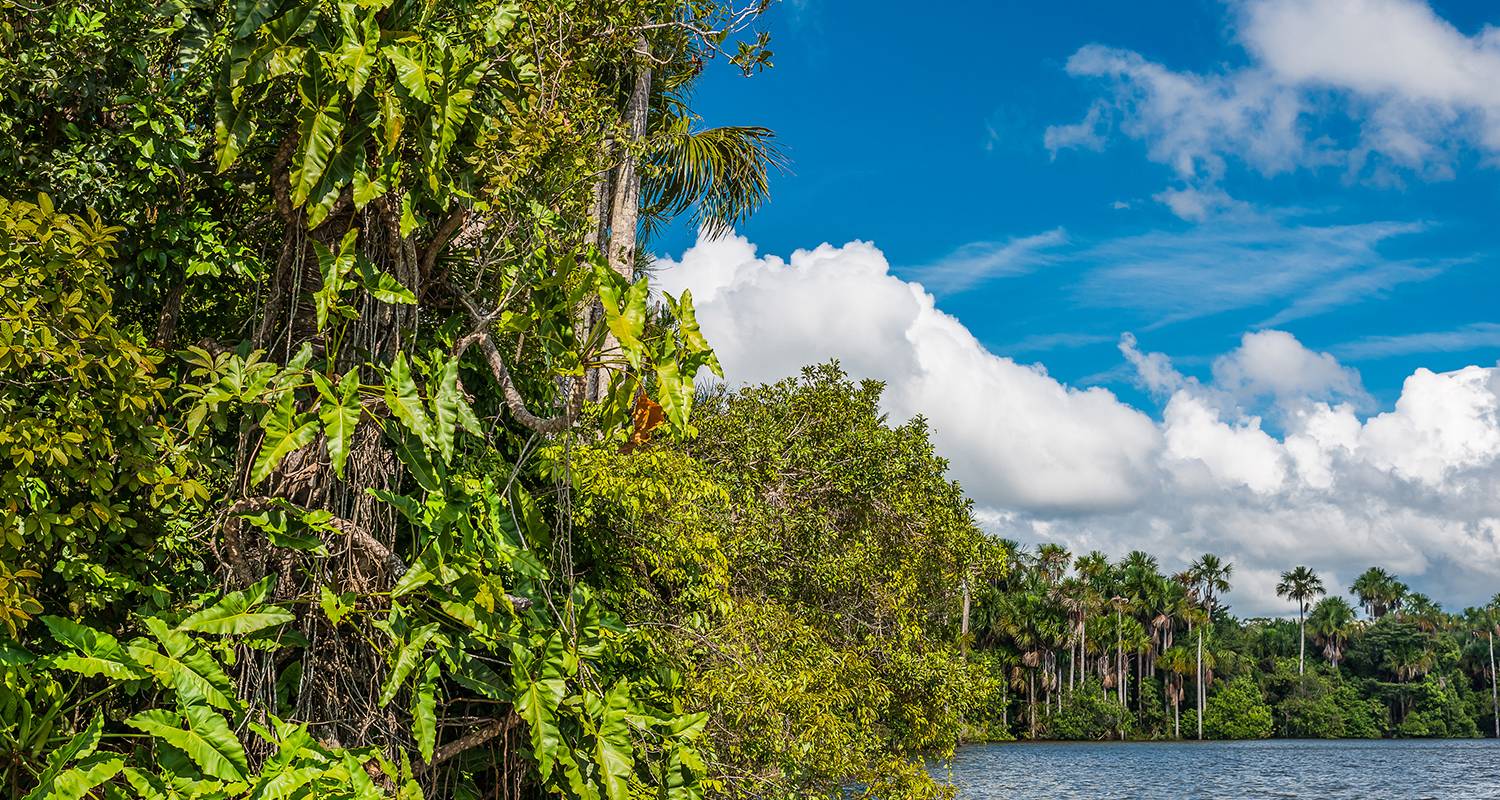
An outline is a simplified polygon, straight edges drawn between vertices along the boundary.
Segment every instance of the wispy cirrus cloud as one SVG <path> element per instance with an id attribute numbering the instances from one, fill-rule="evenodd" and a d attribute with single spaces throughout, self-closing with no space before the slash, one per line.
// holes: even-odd
<path id="1" fill-rule="evenodd" d="M 1037 234 L 1015 237 L 1002 241 L 985 241 L 966 243 L 937 261 L 903 270 L 938 295 L 953 295 L 975 288 L 992 279 L 1024 274 L 1059 260 L 1059 249 L 1068 243 L 1068 237 L 1061 227 Z"/>
<path id="2" fill-rule="evenodd" d="M 1066 236 L 1061 229 L 996 242 L 986 241 L 963 245 L 935 263 L 899 271 L 941 297 L 961 294 L 995 278 L 1023 276 L 1043 266 L 1068 272 L 1062 287 L 1080 307 L 1130 311 L 1147 330 L 1235 311 L 1261 309 L 1265 317 L 1256 327 L 1271 327 L 1384 297 L 1401 285 L 1430 280 L 1456 265 L 1473 261 L 1473 255 L 1398 257 L 1386 254 L 1392 243 L 1429 233 L 1434 227 L 1423 221 L 1378 221 L 1352 224 L 1321 222 L 1307 212 L 1292 210 L 1254 211 L 1242 208 L 1238 213 L 1212 216 L 1192 226 L 1165 228 L 1113 238 L 1086 240 Z M 1008 347 L 1007 352 L 1025 352 L 1098 343 L 1097 336 L 1073 333 L 1028 337 Z"/>
<path id="3" fill-rule="evenodd" d="M 1148 318 L 1147 328 L 1243 309 L 1276 308 L 1264 325 L 1279 324 L 1375 297 L 1400 284 L 1430 278 L 1442 272 L 1449 262 L 1432 259 L 1393 259 L 1382 252 L 1382 246 L 1395 239 L 1425 232 L 1430 226 L 1420 222 L 1385 221 L 1353 224 L 1314 224 L 1283 215 L 1254 214 L 1215 218 L 1185 229 L 1160 230 L 1099 242 L 1069 257 L 1088 266 L 1073 291 L 1083 306 L 1133 309 Z"/>
<path id="4" fill-rule="evenodd" d="M 999 352 L 1009 355 L 1040 353 L 1064 349 L 1069 349 L 1114 342 L 1118 337 L 1113 334 L 1102 334 L 1070 332 L 1050 333 L 1029 335 L 1017 341 L 997 348 Z"/>
<path id="5" fill-rule="evenodd" d="M 1417 354 L 1464 351 L 1485 348 L 1500 348 L 1500 323 L 1481 322 L 1446 331 L 1434 331 L 1392 335 L 1367 336 L 1338 345 L 1331 349 L 1342 359 L 1354 361 L 1376 359 Z"/>

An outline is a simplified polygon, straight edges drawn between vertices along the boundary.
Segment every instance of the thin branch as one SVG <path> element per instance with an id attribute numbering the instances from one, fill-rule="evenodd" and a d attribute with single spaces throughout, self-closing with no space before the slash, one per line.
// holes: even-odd
<path id="1" fill-rule="evenodd" d="M 512 712 L 506 718 L 493 721 L 459 738 L 437 748 L 434 752 L 432 760 L 423 765 L 423 770 L 430 770 L 450 759 L 479 746 L 503 734 L 520 723 L 522 718 Z"/>
<path id="2" fill-rule="evenodd" d="M 494 377 L 501 389 L 506 406 L 523 426 L 537 433 L 546 434 L 558 433 L 570 428 L 582 407 L 583 383 L 572 378 L 572 390 L 562 413 L 551 417 L 542 417 L 531 412 L 514 382 L 506 364 L 487 328 L 501 313 L 499 308 L 489 314 L 481 313 L 472 298 L 460 291 L 455 290 L 475 324 L 475 331 L 456 342 L 454 358 L 461 357 L 469 347 L 478 345 L 484 355 Z"/>

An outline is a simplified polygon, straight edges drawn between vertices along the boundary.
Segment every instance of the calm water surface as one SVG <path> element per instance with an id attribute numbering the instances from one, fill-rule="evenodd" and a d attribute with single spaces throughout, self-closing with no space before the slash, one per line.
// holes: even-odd
<path id="1" fill-rule="evenodd" d="M 981 745 L 959 749 L 951 769 L 951 779 L 965 800 L 988 800 L 992 798 L 1292 798 L 1500 798 L 1500 740 L 1321 741 L 1287 740 L 1187 743 L 1028 743 Z"/>

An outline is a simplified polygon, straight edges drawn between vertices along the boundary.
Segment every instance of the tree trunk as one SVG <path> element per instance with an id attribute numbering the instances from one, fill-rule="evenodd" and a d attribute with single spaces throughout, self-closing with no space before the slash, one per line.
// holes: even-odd
<path id="1" fill-rule="evenodd" d="M 620 147 L 621 160 L 615 171 L 610 209 L 608 245 L 606 255 L 609 266 L 617 274 L 629 281 L 634 278 L 640 203 L 640 178 L 637 161 L 640 157 L 639 151 L 646 134 L 652 73 L 650 44 L 643 35 L 638 38 L 636 51 L 639 61 L 623 118 L 628 139 Z M 602 398 L 609 378 L 604 370 L 595 370 L 589 379 L 586 394 Z M 618 357 L 619 345 L 614 335 L 606 330 L 602 353 L 605 358 Z"/>
<path id="2" fill-rule="evenodd" d="M 967 652 L 969 643 L 971 604 L 971 593 L 968 579 L 964 578 L 961 582 L 962 598 L 961 621 L 961 635 L 963 652 Z"/>
<path id="3" fill-rule="evenodd" d="M 1493 629 L 1487 632 L 1491 679 L 1492 677 L 1492 706 L 1494 711 L 1495 733 L 1496 737 L 1500 739 L 1500 688 L 1497 683 L 1496 665 L 1493 640 L 1494 636 Z"/>
<path id="4" fill-rule="evenodd" d="M 1202 731 L 1204 708 L 1204 693 L 1202 659 L 1202 631 L 1201 626 L 1198 631 L 1197 646 L 1196 688 L 1197 700 L 1197 738 L 1202 741 L 1203 735 Z"/>
<path id="5" fill-rule="evenodd" d="M 1305 607 L 1299 599 L 1299 675 L 1305 674 L 1304 664 L 1305 656 L 1305 624 L 1304 619 Z"/>

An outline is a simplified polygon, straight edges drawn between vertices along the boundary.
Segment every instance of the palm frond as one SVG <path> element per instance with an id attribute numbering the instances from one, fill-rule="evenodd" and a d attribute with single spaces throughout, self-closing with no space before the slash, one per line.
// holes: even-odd
<path id="1" fill-rule="evenodd" d="M 752 215 L 768 198 L 770 170 L 786 170 L 786 159 L 774 143 L 774 133 L 766 128 L 754 126 L 726 126 L 693 130 L 691 117 L 672 115 L 651 135 L 647 169 L 643 177 L 643 213 L 648 231 L 666 220 L 691 212 L 693 223 L 713 235 L 726 232 Z"/>

